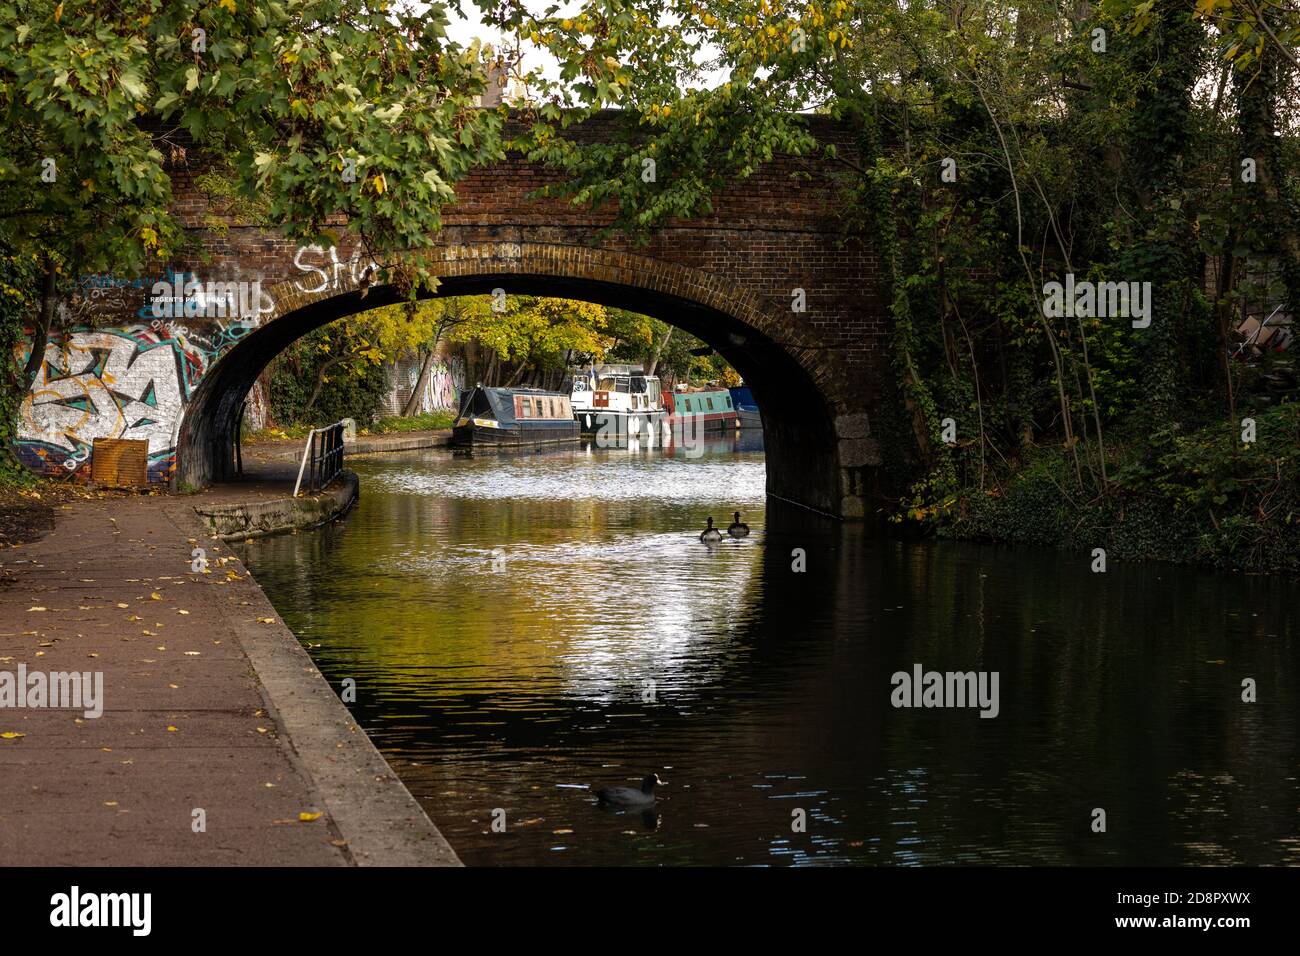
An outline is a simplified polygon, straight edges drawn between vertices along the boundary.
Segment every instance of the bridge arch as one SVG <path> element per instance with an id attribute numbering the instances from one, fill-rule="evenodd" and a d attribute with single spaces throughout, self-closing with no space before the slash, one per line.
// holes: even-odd
<path id="1" fill-rule="evenodd" d="M 441 280 L 436 296 L 484 295 L 499 287 L 513 294 L 574 298 L 648 314 L 687 331 L 717 350 L 745 377 L 763 411 L 768 494 L 833 516 L 862 517 L 862 490 L 856 486 L 862 462 L 844 461 L 844 451 L 861 445 L 854 408 L 862 403 L 839 393 L 837 384 L 847 379 L 835 371 L 836 356 L 806 340 L 801 330 L 775 311 L 768 298 L 717 274 L 632 252 L 570 244 L 497 240 L 465 244 L 447 243 L 435 248 L 433 272 Z M 353 269 L 343 269 L 317 283 L 315 276 L 282 282 L 265 291 L 270 304 L 259 328 L 221 356 L 203 377 L 186 408 L 178 435 L 175 481 L 179 488 L 200 488 L 231 476 L 238 414 L 244 398 L 268 363 L 296 339 L 337 319 L 401 301 L 402 295 L 389 284 L 362 288 Z"/>

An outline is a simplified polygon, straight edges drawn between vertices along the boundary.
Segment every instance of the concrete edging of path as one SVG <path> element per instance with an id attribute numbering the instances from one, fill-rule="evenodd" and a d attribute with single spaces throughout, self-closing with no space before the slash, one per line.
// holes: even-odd
<path id="1" fill-rule="evenodd" d="M 429 433 L 423 432 L 410 433 L 408 437 L 370 436 L 358 437 L 356 441 L 345 443 L 345 455 L 369 455 L 393 452 L 442 448 L 450 445 L 450 430 Z"/>
<path id="2" fill-rule="evenodd" d="M 357 865 L 404 866 L 463 866 L 456 853 L 354 719 L 290 629 L 283 622 L 257 581 L 241 567 L 252 583 L 251 612 L 230 621 L 260 685 L 270 715 L 279 723 L 301 768 L 314 785 Z M 184 530 L 210 534 L 197 507 L 171 507 L 172 519 Z M 350 474 L 355 501 L 356 476 Z"/>
<path id="3" fill-rule="evenodd" d="M 287 531 L 314 528 L 340 517 L 352 507 L 359 495 L 359 480 L 355 473 L 345 470 L 335 482 L 317 495 L 250 500 L 225 504 L 194 505 L 193 510 L 205 527 L 206 532 L 222 540 L 239 540 Z"/>

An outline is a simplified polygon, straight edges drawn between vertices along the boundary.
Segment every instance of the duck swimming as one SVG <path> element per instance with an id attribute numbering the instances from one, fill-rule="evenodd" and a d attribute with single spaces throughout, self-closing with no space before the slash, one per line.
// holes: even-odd
<path id="1" fill-rule="evenodd" d="M 717 529 L 713 527 L 713 519 L 710 515 L 707 520 L 707 527 L 699 536 L 700 541 L 707 543 L 712 543 L 719 542 L 722 537 L 721 532 Z"/>
<path id="2" fill-rule="evenodd" d="M 733 513 L 733 522 L 728 528 L 728 533 L 732 538 L 746 537 L 749 533 L 749 525 L 740 522 L 740 514 L 738 511 Z"/>
<path id="3" fill-rule="evenodd" d="M 644 808 L 653 805 L 656 799 L 654 793 L 655 786 L 664 783 L 653 773 L 643 779 L 640 789 L 628 787 L 607 787 L 595 791 L 600 804 L 621 807 L 629 807 Z"/>

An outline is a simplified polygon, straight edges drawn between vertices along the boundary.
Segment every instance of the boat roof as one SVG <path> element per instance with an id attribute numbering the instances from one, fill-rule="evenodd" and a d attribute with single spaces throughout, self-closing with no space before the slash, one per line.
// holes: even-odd
<path id="1" fill-rule="evenodd" d="M 658 376 L 647 376 L 643 366 L 626 364 L 599 364 L 578 369 L 579 373 L 594 373 L 598 375 L 633 376 L 656 377 Z"/>
<path id="2" fill-rule="evenodd" d="M 462 408 L 461 415 L 472 417 L 475 413 L 490 410 L 494 418 L 503 425 L 515 422 L 514 396 L 519 395 L 534 397 L 548 397 L 568 400 L 571 397 L 567 394 L 532 388 L 511 388 L 477 385 L 468 395 Z"/>

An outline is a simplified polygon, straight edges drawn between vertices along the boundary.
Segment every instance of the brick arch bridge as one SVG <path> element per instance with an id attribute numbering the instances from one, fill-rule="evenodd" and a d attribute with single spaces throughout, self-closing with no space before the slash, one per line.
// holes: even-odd
<path id="1" fill-rule="evenodd" d="M 460 182 L 432 255 L 442 295 L 481 294 L 502 287 L 510 294 L 539 294 L 581 299 L 649 314 L 688 331 L 716 349 L 743 375 L 763 410 L 769 494 L 849 520 L 871 516 L 880 488 L 881 451 L 875 433 L 883 389 L 886 310 L 877 288 L 879 262 L 862 238 L 845 235 L 839 223 L 833 167 L 779 158 L 722 191 L 708 216 L 670 223 L 639 246 L 622 237 L 600 238 L 609 216 L 559 200 L 533 200 L 530 194 L 560 175 L 514 156 Z M 167 265 L 166 274 L 260 286 L 257 319 L 151 318 L 149 280 L 124 283 L 94 276 L 77 303 L 95 327 L 83 342 L 54 341 L 24 410 L 20 439 L 34 443 L 48 466 L 83 440 L 67 430 L 150 439 L 151 477 L 198 488 L 229 476 L 238 409 L 265 365 L 295 339 L 330 321 L 399 300 L 392 287 L 358 288 L 364 269 L 347 238 L 337 250 L 296 246 L 274 231 L 238 221 L 201 189 L 201 168 L 174 170 L 174 193 L 195 254 Z M 577 137 L 620 136 L 617 115 L 604 114 L 577 128 Z M 815 133 L 846 154 L 853 148 L 843 130 L 817 117 Z M 176 361 L 176 383 L 161 382 L 169 356 Z M 803 290 L 805 311 L 791 308 L 795 290 Z M 69 410 L 68 393 L 92 412 Z M 116 308 L 117 327 L 103 327 Z"/>

